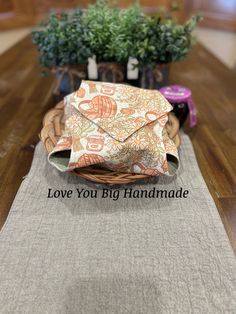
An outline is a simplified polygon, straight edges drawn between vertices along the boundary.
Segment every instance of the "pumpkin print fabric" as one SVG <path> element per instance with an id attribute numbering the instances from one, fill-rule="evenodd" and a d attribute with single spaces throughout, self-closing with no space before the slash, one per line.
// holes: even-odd
<path id="1" fill-rule="evenodd" d="M 65 105 L 65 131 L 54 149 L 49 155 L 49 162 L 61 171 L 68 171 L 78 168 L 88 167 L 95 164 L 107 169 L 128 173 L 141 173 L 153 176 L 164 175 L 174 175 L 179 165 L 178 154 L 177 149 L 173 141 L 169 138 L 165 128 L 168 118 L 168 113 L 173 109 L 168 102 L 158 91 L 141 89 L 126 85 L 109 83 L 86 81 L 82 81 L 79 90 L 67 96 L 64 101 Z"/>

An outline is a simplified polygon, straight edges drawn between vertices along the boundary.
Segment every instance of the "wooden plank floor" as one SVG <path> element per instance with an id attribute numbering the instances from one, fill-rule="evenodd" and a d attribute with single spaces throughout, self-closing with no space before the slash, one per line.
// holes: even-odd
<path id="1" fill-rule="evenodd" d="M 201 170 L 210 192 L 214 199 L 234 250 L 236 251 L 236 73 L 228 69 L 199 44 L 193 50 L 188 60 L 174 64 L 171 68 L 170 83 L 177 83 L 187 86 L 192 89 L 199 116 L 199 124 L 193 131 L 186 127 L 186 131 L 191 137 L 199 164 Z M 0 228 L 4 223 L 19 186 L 30 167 L 34 151 L 34 147 L 37 142 L 43 116 L 48 109 L 54 105 L 52 94 L 53 87 L 55 83 L 53 76 L 45 78 L 40 75 L 41 70 L 38 64 L 37 53 L 31 42 L 31 37 L 27 37 L 9 50 L 0 57 L 0 166 Z"/>

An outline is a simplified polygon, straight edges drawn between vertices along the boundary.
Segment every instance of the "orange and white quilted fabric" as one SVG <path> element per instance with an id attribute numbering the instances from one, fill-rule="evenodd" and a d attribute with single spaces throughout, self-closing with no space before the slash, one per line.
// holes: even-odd
<path id="1" fill-rule="evenodd" d="M 65 98 L 65 131 L 54 150 L 49 155 L 49 162 L 61 171 L 71 170 L 75 168 L 87 167 L 91 165 L 98 164 L 105 168 L 122 172 L 135 173 L 141 173 L 153 176 L 157 176 L 162 174 L 169 175 L 174 175 L 178 167 L 179 163 L 177 148 L 174 143 L 168 136 L 164 128 L 168 118 L 168 112 L 172 111 L 172 106 L 168 102 L 158 91 L 141 89 L 126 85 L 100 82 L 86 81 L 82 81 L 79 90 L 70 95 Z"/>

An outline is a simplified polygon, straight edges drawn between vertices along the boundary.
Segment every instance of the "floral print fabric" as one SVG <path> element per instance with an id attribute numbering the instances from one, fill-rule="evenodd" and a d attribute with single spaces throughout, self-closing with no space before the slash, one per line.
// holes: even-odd
<path id="1" fill-rule="evenodd" d="M 157 91 L 140 89 L 126 85 L 98 82 L 86 81 L 82 81 L 79 90 L 65 98 L 65 131 L 53 151 L 49 156 L 49 162 L 55 166 L 61 171 L 65 171 L 97 164 L 104 168 L 129 173 L 142 173 L 152 176 L 156 176 L 161 174 L 172 175 L 175 173 L 178 167 L 178 154 L 177 149 L 174 143 L 168 136 L 164 128 L 168 118 L 168 112 L 172 110 L 171 106 L 165 98 Z"/>

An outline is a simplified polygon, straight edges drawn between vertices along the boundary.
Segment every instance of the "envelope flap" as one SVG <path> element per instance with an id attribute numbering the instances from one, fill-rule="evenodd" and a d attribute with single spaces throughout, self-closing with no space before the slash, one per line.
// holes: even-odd
<path id="1" fill-rule="evenodd" d="M 149 90 L 137 88 L 128 85 L 108 83 L 88 81 L 82 81 L 81 85 L 78 91 L 74 93 L 72 97 L 70 97 L 70 102 L 81 114 L 104 130 L 106 132 L 112 137 L 119 141 L 123 142 L 131 135 L 141 127 L 158 119 L 172 110 L 172 107 L 166 99 L 156 90 Z"/>

